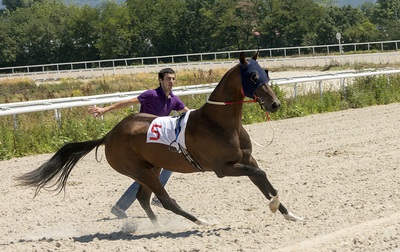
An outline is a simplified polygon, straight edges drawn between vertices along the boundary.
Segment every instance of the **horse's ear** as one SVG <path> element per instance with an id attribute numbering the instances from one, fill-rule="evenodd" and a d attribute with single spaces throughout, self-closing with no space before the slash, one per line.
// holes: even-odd
<path id="1" fill-rule="evenodd" d="M 246 64 L 246 61 L 244 52 L 240 52 L 240 54 L 239 59 L 241 64 L 244 65 Z"/>
<path id="2" fill-rule="evenodd" d="M 257 59 L 259 52 L 259 50 L 257 50 L 257 52 L 253 55 L 252 59 L 255 60 Z"/>

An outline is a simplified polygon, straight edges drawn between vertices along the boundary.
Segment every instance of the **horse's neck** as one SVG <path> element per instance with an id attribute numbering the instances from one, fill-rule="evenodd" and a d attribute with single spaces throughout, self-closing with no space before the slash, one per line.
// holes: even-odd
<path id="1" fill-rule="evenodd" d="M 209 100 L 217 102 L 241 102 L 244 98 L 242 89 L 241 78 L 240 72 L 239 65 L 232 68 L 224 75 L 219 83 L 211 94 Z"/>
<path id="2" fill-rule="evenodd" d="M 242 110 L 242 104 L 219 105 L 207 104 L 205 104 L 200 110 L 203 117 L 207 118 L 210 121 L 223 125 L 233 125 L 237 126 L 240 121 L 241 124 Z"/>
<path id="3" fill-rule="evenodd" d="M 242 111 L 243 103 L 242 103 L 244 98 L 242 92 L 241 81 L 239 69 L 239 66 L 228 71 L 221 80 L 210 96 L 209 100 L 220 104 L 213 104 L 207 103 L 203 106 L 201 110 L 202 116 L 215 123 L 226 125 L 226 127 L 231 127 L 238 128 L 241 124 Z M 228 104 L 224 105 L 218 105 L 223 103 L 228 102 Z M 231 101 L 234 104 L 229 104 Z"/>

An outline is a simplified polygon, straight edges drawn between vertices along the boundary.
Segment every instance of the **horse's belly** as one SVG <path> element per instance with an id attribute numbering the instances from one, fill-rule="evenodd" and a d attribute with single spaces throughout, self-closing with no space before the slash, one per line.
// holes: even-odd
<path id="1" fill-rule="evenodd" d="M 142 150 L 142 154 L 146 160 L 155 166 L 163 168 L 169 170 L 177 172 L 186 173 L 196 172 L 197 171 L 186 159 L 182 153 L 178 153 L 175 147 L 164 145 L 163 144 L 147 143 L 145 147 Z"/>

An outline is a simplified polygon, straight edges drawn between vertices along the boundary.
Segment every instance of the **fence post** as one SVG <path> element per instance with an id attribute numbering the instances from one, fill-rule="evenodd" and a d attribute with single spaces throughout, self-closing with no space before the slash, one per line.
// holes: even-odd
<path id="1" fill-rule="evenodd" d="M 320 97 L 321 99 L 323 94 L 322 87 L 322 80 L 320 80 L 319 82 L 318 80 L 319 88 Z"/>
<path id="2" fill-rule="evenodd" d="M 340 81 L 340 85 L 341 85 L 343 89 L 344 95 L 345 100 L 347 100 L 347 98 L 346 85 L 345 85 L 346 83 L 345 78 L 341 78 Z"/>
<path id="3" fill-rule="evenodd" d="M 14 130 L 17 130 L 18 128 L 17 118 L 17 114 L 13 114 L 13 118 Z"/>
<path id="4" fill-rule="evenodd" d="M 59 126 L 60 129 L 62 125 L 61 124 L 61 111 L 58 109 L 56 109 L 54 110 L 55 114 L 55 118 Z"/>

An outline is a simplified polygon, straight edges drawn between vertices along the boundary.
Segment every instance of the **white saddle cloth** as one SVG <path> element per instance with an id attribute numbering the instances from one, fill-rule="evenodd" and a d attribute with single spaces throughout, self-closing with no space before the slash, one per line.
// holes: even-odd
<path id="1" fill-rule="evenodd" d="M 184 148 L 186 148 L 185 141 L 185 131 L 190 112 L 190 111 L 185 113 L 184 117 L 181 121 L 180 125 L 181 129 L 177 139 L 176 137 L 175 128 L 176 130 L 177 122 L 179 117 L 169 117 L 171 116 L 158 117 L 153 120 L 147 132 L 147 143 L 154 143 L 163 144 L 175 147 L 179 151 L 178 143 Z"/>

